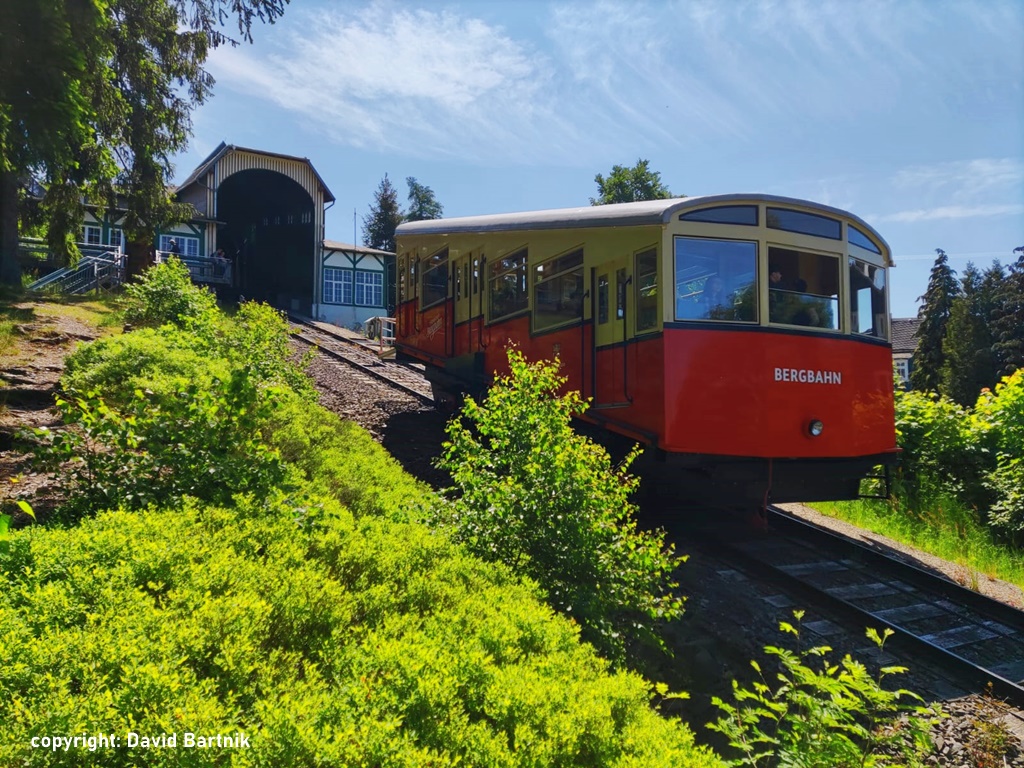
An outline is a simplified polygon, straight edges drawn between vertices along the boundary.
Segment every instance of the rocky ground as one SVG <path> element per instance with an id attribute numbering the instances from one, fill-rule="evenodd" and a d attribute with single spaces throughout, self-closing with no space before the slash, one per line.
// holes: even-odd
<path id="1" fill-rule="evenodd" d="M 669 632 L 668 644 L 675 649 L 675 659 L 645 656 L 639 664 L 648 675 L 689 691 L 691 700 L 677 704 L 673 710 L 689 721 L 702 738 L 714 741 L 702 725 L 718 716 L 709 699 L 714 694 L 728 699 L 731 679 L 750 675 L 750 659 L 763 658 L 762 647 L 784 642 L 777 622 L 790 619 L 793 606 L 769 587 L 756 583 L 686 540 L 677 540 L 678 550 L 690 556 L 678 573 L 681 591 L 689 597 L 686 617 Z M 0 504 L 3 496 L 28 498 L 38 510 L 53 504 L 43 476 L 33 473 L 28 457 L 12 449 L 12 437 L 20 427 L 55 426 L 58 418 L 50 405 L 65 355 L 80 341 L 97 337 L 96 329 L 71 316 L 56 315 L 28 304 L 19 306 L 25 317 L 19 326 L 21 352 L 0 362 Z M 432 464 L 440 449 L 446 418 L 386 384 L 349 368 L 318 358 L 309 366 L 326 408 L 362 424 L 412 473 L 435 487 L 445 487 L 448 478 Z M 1024 767 L 1024 721 L 997 702 L 977 693 L 967 695 L 942 679 L 941 670 L 920 669 L 900 683 L 913 690 L 932 691 L 950 716 L 934 729 L 937 751 L 928 764 L 952 768 L 1000 766 Z M 832 645 L 838 654 L 849 651 L 864 657 L 870 652 L 860 632 L 835 632 L 827 617 L 807 616 L 804 630 L 807 643 Z M 1019 591 L 1006 590 L 1007 601 L 1019 600 Z M 946 563 L 954 579 L 958 566 Z"/>

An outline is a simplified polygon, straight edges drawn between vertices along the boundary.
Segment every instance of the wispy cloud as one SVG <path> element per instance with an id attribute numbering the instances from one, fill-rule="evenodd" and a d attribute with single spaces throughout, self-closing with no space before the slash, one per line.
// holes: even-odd
<path id="1" fill-rule="evenodd" d="M 374 0 L 367 6 L 327 3 L 321 11 L 297 7 L 273 36 L 261 40 L 261 55 L 249 48 L 217 50 L 210 65 L 220 84 L 284 108 L 342 145 L 430 157 L 458 157 L 466 160 L 590 165 L 601 152 L 698 151 L 726 140 L 747 151 L 797 152 L 810 141 L 828 141 L 837 125 L 855 118 L 884 120 L 902 101 L 941 82 L 947 89 L 972 86 L 944 46 L 924 43 L 946 15 L 955 14 L 966 29 L 982 29 L 971 6 L 910 0 L 737 0 L 678 0 L 672 3 L 607 0 L 530 5 L 546 35 L 527 40 L 473 14 L 474 5 L 412 6 L 387 0 Z M 986 26 L 996 51 L 1011 32 Z M 1000 15 L 1015 19 L 1018 12 L 997 3 Z M 764 135 L 784 136 L 773 147 L 762 144 Z"/>
<path id="2" fill-rule="evenodd" d="M 882 222 L 890 222 L 913 223 L 949 219 L 958 219 L 999 216 L 1018 215 L 1024 214 L 1024 204 L 998 204 L 973 206 L 953 205 L 941 206 L 933 208 L 909 210 L 878 216 L 876 220 Z"/>

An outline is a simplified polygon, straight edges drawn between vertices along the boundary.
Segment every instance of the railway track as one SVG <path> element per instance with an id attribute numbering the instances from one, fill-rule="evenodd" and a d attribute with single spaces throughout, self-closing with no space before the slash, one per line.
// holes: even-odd
<path id="1" fill-rule="evenodd" d="M 425 403 L 433 404 L 433 397 L 430 386 L 422 372 L 413 365 L 382 359 L 373 351 L 339 332 L 333 332 L 323 324 L 293 319 L 289 321 L 295 331 L 292 338 L 315 349 L 330 358 L 344 363 L 408 393 Z"/>
<path id="2" fill-rule="evenodd" d="M 982 690 L 991 685 L 992 693 L 1019 708 L 1024 708 L 1024 612 L 974 592 L 929 571 L 803 521 L 778 508 L 769 508 L 770 534 L 715 542 L 741 567 L 761 579 L 775 583 L 794 596 L 812 602 L 858 625 L 892 629 L 894 634 L 886 648 L 927 659 L 948 674 Z"/>

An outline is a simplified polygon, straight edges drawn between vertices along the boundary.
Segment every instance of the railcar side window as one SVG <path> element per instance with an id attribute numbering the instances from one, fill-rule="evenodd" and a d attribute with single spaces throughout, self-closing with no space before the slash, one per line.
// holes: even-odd
<path id="1" fill-rule="evenodd" d="M 658 324 L 657 257 L 657 251 L 653 248 L 637 254 L 635 270 L 637 289 L 637 333 L 658 329 Z"/>
<path id="2" fill-rule="evenodd" d="M 400 304 L 406 300 L 406 287 L 407 265 L 408 256 L 404 254 L 399 258 L 398 269 L 398 285 L 397 287 L 398 301 Z"/>
<path id="3" fill-rule="evenodd" d="M 609 279 L 607 274 L 598 277 L 598 323 L 603 324 L 607 322 L 609 318 Z"/>
<path id="4" fill-rule="evenodd" d="M 489 276 L 489 296 L 490 320 L 501 318 L 526 309 L 528 305 L 527 274 L 527 250 L 525 248 L 512 254 L 499 258 L 488 264 Z"/>
<path id="5" fill-rule="evenodd" d="M 850 257 L 848 261 L 849 267 L 849 297 L 851 316 L 852 333 L 867 335 L 882 339 L 888 339 L 888 321 L 886 295 L 886 269 Z"/>
<path id="6" fill-rule="evenodd" d="M 675 316 L 677 320 L 757 321 L 757 242 L 683 237 L 676 237 L 674 242 L 675 272 Z"/>
<path id="7" fill-rule="evenodd" d="M 854 225 L 848 225 L 848 239 L 850 243 L 857 246 L 873 252 L 877 254 L 881 254 L 879 247 L 862 231 Z"/>
<path id="8" fill-rule="evenodd" d="M 426 308 L 437 304 L 447 299 L 448 275 L 448 248 L 444 248 L 428 258 L 423 271 L 422 284 L 422 298 L 421 307 Z"/>
<path id="9" fill-rule="evenodd" d="M 677 217 L 682 221 L 687 221 L 711 223 L 734 224 L 753 226 L 758 225 L 758 207 L 754 205 L 744 205 L 740 206 L 718 206 L 681 214 Z"/>
<path id="10" fill-rule="evenodd" d="M 536 266 L 534 272 L 533 330 L 537 331 L 571 322 L 581 320 L 583 312 L 583 249 L 577 249 L 569 253 L 550 260 Z"/>
<path id="11" fill-rule="evenodd" d="M 770 228 L 827 238 L 841 240 L 841 224 L 838 220 L 818 215 L 788 209 L 768 207 L 766 213 L 766 224 Z"/>
<path id="12" fill-rule="evenodd" d="M 775 323 L 838 330 L 840 315 L 838 295 L 839 291 L 839 258 L 832 255 L 813 253 L 778 247 L 769 247 L 768 287 L 769 301 L 769 321 Z"/>

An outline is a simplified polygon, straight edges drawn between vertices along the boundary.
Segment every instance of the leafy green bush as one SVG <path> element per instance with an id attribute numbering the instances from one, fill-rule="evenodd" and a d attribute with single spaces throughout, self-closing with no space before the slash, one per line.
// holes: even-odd
<path id="1" fill-rule="evenodd" d="M 986 475 L 985 484 L 995 497 L 989 516 L 992 525 L 1018 542 L 1024 537 L 1024 370 L 1019 370 L 1010 376 L 1004 377 L 993 392 L 984 389 L 977 402 L 972 423 L 974 436 L 979 444 L 985 445 L 994 459 L 994 465 Z"/>
<path id="2" fill-rule="evenodd" d="M 35 448 L 43 465 L 56 472 L 66 500 L 62 511 L 74 517 L 116 507 L 139 509 L 153 503 L 167 503 L 187 495 L 215 503 L 226 503 L 234 493 L 265 493 L 282 482 L 287 472 L 277 453 L 263 442 L 262 432 L 275 405 L 275 391 L 258 389 L 246 369 L 235 369 L 227 380 L 214 379 L 207 385 L 190 384 L 186 389 L 159 402 L 140 390 L 117 411 L 95 395 L 57 401 L 65 424 L 74 427 L 58 431 L 36 430 L 43 442 Z"/>
<path id="3" fill-rule="evenodd" d="M 881 684 L 886 677 L 907 671 L 899 666 L 882 667 L 876 679 L 871 677 L 865 666 L 848 655 L 837 665 L 828 661 L 829 647 L 821 646 L 796 651 L 770 646 L 764 650 L 779 662 L 778 686 L 768 684 L 757 661 L 750 662 L 760 677 L 748 690 L 733 680 L 734 706 L 715 696 L 713 702 L 724 714 L 708 727 L 725 735 L 741 756 L 728 763 L 734 766 L 801 766 L 805 768 L 860 768 L 864 766 L 921 766 L 931 750 L 929 727 L 942 713 L 918 704 L 904 703 L 908 698 L 920 702 L 920 697 L 907 690 L 886 690 Z M 868 629 L 867 635 L 881 650 L 892 631 L 879 636 L 876 630 Z M 799 639 L 799 629 L 784 621 L 779 628 Z M 799 621 L 804 614 L 797 610 L 794 615 Z"/>
<path id="4" fill-rule="evenodd" d="M 81 345 L 67 357 L 61 385 L 65 392 L 81 394 L 92 391 L 100 392 L 109 405 L 124 405 L 134 398 L 136 389 L 150 392 L 157 401 L 163 401 L 193 384 L 207 386 L 216 378 L 225 379 L 229 376 L 229 362 L 212 353 L 209 343 L 199 335 L 168 326 L 160 328 L 146 328 Z"/>
<path id="5" fill-rule="evenodd" d="M 423 517 L 425 507 L 433 503 L 434 498 L 428 486 L 415 480 L 359 425 L 343 420 L 320 406 L 310 404 L 296 398 L 282 398 L 280 405 L 271 415 L 266 431 L 266 441 L 291 465 L 300 470 L 312 486 L 340 501 L 357 516 L 372 514 L 383 515 L 396 520 L 409 520 Z"/>
<path id="6" fill-rule="evenodd" d="M 671 573 L 680 562 L 662 534 L 638 531 L 629 497 L 639 482 L 625 472 L 639 451 L 632 452 L 618 469 L 613 466 L 605 449 L 573 431 L 570 419 L 587 407 L 576 392 L 555 396 L 565 383 L 556 362 L 527 363 L 522 354 L 512 348 L 508 353 L 511 375 L 497 379 L 481 405 L 467 398 L 460 418 L 451 420 L 440 466 L 451 472 L 458 494 L 449 505 L 437 506 L 432 519 L 480 558 L 504 563 L 540 582 L 555 609 L 581 622 L 583 637 L 615 659 L 622 659 L 627 640 L 641 639 L 658 642 L 650 624 L 682 615 L 684 599 L 671 594 Z"/>
<path id="7" fill-rule="evenodd" d="M 268 384 L 286 386 L 306 400 L 311 402 L 316 400 L 316 393 L 311 381 L 304 371 L 306 363 L 314 353 L 310 351 L 303 361 L 292 362 L 293 353 L 289 345 L 291 332 L 284 314 L 266 304 L 255 302 L 243 302 L 229 322 L 223 324 L 217 335 L 217 342 L 214 351 L 237 364 L 248 366 L 257 379 Z"/>
<path id="8" fill-rule="evenodd" d="M 680 722 L 660 717 L 650 706 L 652 688 L 632 673 L 609 674 L 606 663 L 578 641 L 575 628 L 542 605 L 534 588 L 522 585 L 503 567 L 482 563 L 422 526 L 369 517 L 357 521 L 331 501 L 307 499 L 301 507 L 274 494 L 267 500 L 241 499 L 232 510 L 191 502 L 163 510 L 106 512 L 73 528 L 18 530 L 0 561 L 0 638 L 6 653 L 0 669 L 0 696 L 5 708 L 0 764 L 31 766 L 292 766 L 593 766 L 694 768 L 719 764 Z M 120 749 L 52 751 L 30 747 L 32 737 L 104 733 L 122 738 Z M 249 749 L 182 749 L 184 733 L 231 733 L 245 732 Z M 178 749 L 128 748 L 127 733 L 177 735 Z"/>
<path id="9" fill-rule="evenodd" d="M 160 326 L 168 323 L 183 328 L 204 328 L 216 317 L 216 298 L 210 291 L 193 283 L 187 267 L 178 259 L 173 257 L 162 263 L 149 267 L 138 281 L 126 285 L 123 300 L 123 313 L 125 322 L 137 326 Z"/>

